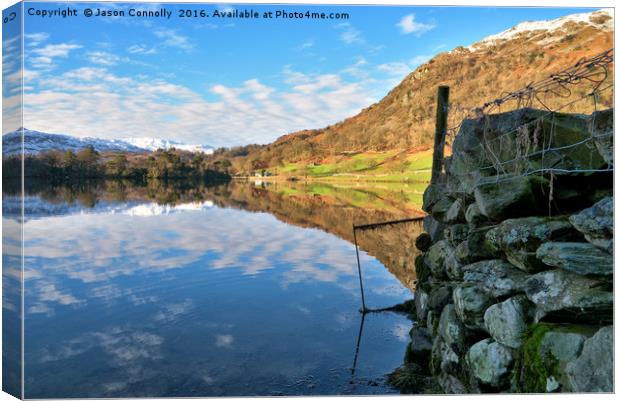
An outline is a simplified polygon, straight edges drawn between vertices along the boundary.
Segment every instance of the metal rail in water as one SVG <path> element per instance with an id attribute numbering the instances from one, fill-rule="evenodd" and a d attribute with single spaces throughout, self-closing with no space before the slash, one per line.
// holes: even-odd
<path id="1" fill-rule="evenodd" d="M 389 221 L 365 224 L 357 225 L 353 223 L 353 234 L 355 246 L 358 271 L 362 303 L 362 307 L 359 311 L 364 315 L 367 313 L 372 312 L 372 310 L 367 308 L 365 303 L 365 299 L 361 266 L 359 255 L 359 247 L 357 241 L 357 230 L 363 230 L 372 229 L 383 226 L 387 225 L 391 225 L 409 222 L 422 220 L 426 216 L 420 216 L 416 217 Z"/>

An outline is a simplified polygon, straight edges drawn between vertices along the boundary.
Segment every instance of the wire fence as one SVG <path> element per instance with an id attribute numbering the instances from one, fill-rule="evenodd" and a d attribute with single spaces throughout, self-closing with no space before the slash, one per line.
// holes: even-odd
<path id="1" fill-rule="evenodd" d="M 474 146 L 467 144 L 467 153 L 455 156 L 466 159 L 468 170 L 461 172 L 451 168 L 449 176 L 459 180 L 473 174 L 491 181 L 499 182 L 533 174 L 548 174 L 552 180 L 554 174 L 613 172 L 613 118 L 598 111 L 612 106 L 614 93 L 613 76 L 614 51 L 610 49 L 593 57 L 579 60 L 576 64 L 545 79 L 531 83 L 518 90 L 504 94 L 500 97 L 475 108 L 465 108 L 455 104 L 448 104 L 449 122 L 445 141 L 453 146 L 459 132 L 474 130 L 479 142 Z M 580 118 L 575 118 L 574 113 L 580 114 Z"/>

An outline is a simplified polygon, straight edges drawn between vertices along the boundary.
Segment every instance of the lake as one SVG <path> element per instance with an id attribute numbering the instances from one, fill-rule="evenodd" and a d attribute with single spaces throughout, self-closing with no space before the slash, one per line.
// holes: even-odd
<path id="1" fill-rule="evenodd" d="M 24 201 L 25 281 L 25 394 L 26 398 L 113 397 L 382 394 L 398 392 L 387 385 L 384 376 L 402 364 L 412 322 L 405 315 L 389 312 L 366 314 L 362 322 L 360 289 L 352 235 L 352 225 L 419 215 L 420 186 L 405 187 L 283 183 L 238 182 L 214 185 L 170 185 L 155 183 L 139 186 L 124 182 L 96 182 L 69 187 L 40 184 L 27 187 Z M 404 224 L 358 233 L 367 306 L 388 307 L 410 299 L 415 282 L 413 241 L 421 229 L 419 222 Z M 3 198 L 5 262 L 18 259 L 19 198 L 13 187 L 5 183 Z"/>

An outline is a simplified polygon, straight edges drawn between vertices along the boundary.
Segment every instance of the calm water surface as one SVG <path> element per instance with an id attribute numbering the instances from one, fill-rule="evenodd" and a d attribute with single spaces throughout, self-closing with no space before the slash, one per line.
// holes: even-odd
<path id="1" fill-rule="evenodd" d="M 78 193 L 74 199 L 31 192 L 25 200 L 25 363 L 26 397 L 228 396 L 245 395 L 376 394 L 394 392 L 384 381 L 384 376 L 402 363 L 411 322 L 403 315 L 388 313 L 366 315 L 361 333 L 360 297 L 354 246 L 348 241 L 322 228 L 303 227 L 247 205 L 240 208 L 238 199 L 227 206 L 221 199 L 230 199 L 230 187 L 190 201 L 158 202 L 138 197 L 108 198 L 105 189 L 92 199 Z M 375 258 L 361 251 L 368 305 L 375 307 L 389 306 L 411 298 L 411 292 Z M 9 228 L 18 224 L 17 196 L 3 195 L 3 223 Z M 16 252 L 16 247 L 5 246 L 5 252 Z M 252 187 L 248 199 L 257 196 Z"/>

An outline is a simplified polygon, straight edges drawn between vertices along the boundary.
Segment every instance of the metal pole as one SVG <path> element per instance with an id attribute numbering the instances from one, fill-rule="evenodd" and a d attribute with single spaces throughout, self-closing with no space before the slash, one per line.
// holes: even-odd
<path id="1" fill-rule="evenodd" d="M 351 371 L 352 371 L 352 377 L 355 375 L 356 367 L 359 353 L 361 340 L 363 331 L 364 323 L 365 318 L 366 314 L 362 314 L 361 319 L 358 335 L 356 347 L 353 364 Z"/>
<path id="2" fill-rule="evenodd" d="M 448 104 L 449 98 L 449 86 L 439 86 L 437 93 L 436 127 L 435 133 L 433 159 L 432 169 L 431 184 L 437 183 L 441 176 L 444 154 L 445 139 L 447 127 Z"/>
<path id="3" fill-rule="evenodd" d="M 356 228 L 354 224 L 353 227 L 353 231 L 355 246 L 357 262 L 359 280 L 361 293 L 362 305 L 362 309 L 361 311 L 364 315 L 367 311 L 367 307 L 366 309 L 365 301 L 362 276 L 361 268 L 358 245 L 356 235 Z"/>

